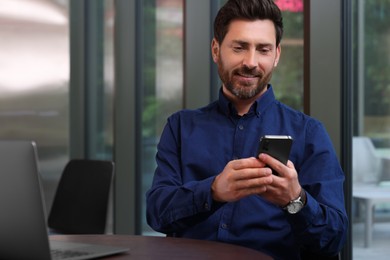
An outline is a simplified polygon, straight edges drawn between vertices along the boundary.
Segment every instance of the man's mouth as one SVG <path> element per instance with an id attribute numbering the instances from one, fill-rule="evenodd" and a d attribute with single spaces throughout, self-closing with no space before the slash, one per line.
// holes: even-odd
<path id="1" fill-rule="evenodd" d="M 251 71 L 239 70 L 238 72 L 237 70 L 235 74 L 240 77 L 245 78 L 257 78 L 261 77 L 261 73 L 260 73 L 256 71 Z"/>
<path id="2" fill-rule="evenodd" d="M 243 74 L 236 74 L 237 81 L 238 81 L 240 85 L 247 86 L 251 86 L 255 84 L 257 84 L 258 79 L 259 78 L 253 75 Z"/>
<path id="3" fill-rule="evenodd" d="M 241 73 L 236 73 L 236 77 L 237 76 L 242 80 L 251 80 L 255 79 L 257 80 L 260 76 L 259 74 L 255 74 Z"/>
<path id="4" fill-rule="evenodd" d="M 238 76 L 245 78 L 256 78 L 259 76 L 254 75 L 244 74 L 238 74 Z"/>

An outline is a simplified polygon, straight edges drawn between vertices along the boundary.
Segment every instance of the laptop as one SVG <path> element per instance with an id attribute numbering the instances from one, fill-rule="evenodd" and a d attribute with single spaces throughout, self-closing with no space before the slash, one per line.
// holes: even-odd
<path id="1" fill-rule="evenodd" d="M 126 252 L 129 248 L 116 247 L 101 245 L 96 245 L 63 241 L 50 241 L 47 224 L 43 197 L 40 176 L 38 168 L 38 160 L 36 144 L 31 141 L 12 141 L 0 140 L 0 242 L 0 259 L 30 259 L 49 260 L 60 259 L 75 260 L 90 259 L 112 255 Z M 63 258 L 62 254 L 68 255 Z"/>

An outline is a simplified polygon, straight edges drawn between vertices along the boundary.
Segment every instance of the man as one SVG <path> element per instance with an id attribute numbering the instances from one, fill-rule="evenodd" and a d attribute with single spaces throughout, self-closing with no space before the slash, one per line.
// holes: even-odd
<path id="1" fill-rule="evenodd" d="M 219 241 L 246 246 L 265 252 L 277 259 L 302 259 L 306 253 L 330 256 L 337 254 L 345 243 L 348 221 L 344 207 L 343 186 L 344 176 L 327 133 L 320 122 L 288 107 L 275 99 L 272 87 L 269 83 L 274 69 L 277 65 L 281 54 L 280 42 L 283 34 L 283 25 L 280 11 L 272 0 L 231 0 L 219 11 L 214 24 L 214 38 L 211 45 L 212 57 L 217 66 L 222 83 L 219 99 L 204 108 L 180 111 L 169 118 L 160 140 L 156 157 L 157 167 L 152 186 L 147 193 L 147 222 L 155 230 L 172 236 Z M 266 154 L 257 154 L 259 140 L 262 135 L 290 135 L 294 140 L 288 164 L 284 164 Z"/>

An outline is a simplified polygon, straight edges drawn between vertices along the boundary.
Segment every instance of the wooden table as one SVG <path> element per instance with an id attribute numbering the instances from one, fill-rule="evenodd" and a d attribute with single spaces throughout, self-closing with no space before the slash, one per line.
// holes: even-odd
<path id="1" fill-rule="evenodd" d="M 119 235 L 52 235 L 49 240 L 57 240 L 88 243 L 102 244 L 106 245 L 127 247 L 130 249 L 127 253 L 111 256 L 104 259 L 144 259 L 182 259 L 186 260 L 191 259 L 235 259 L 250 259 L 265 260 L 272 259 L 270 256 L 252 249 L 240 246 L 217 242 L 191 239 L 167 237 L 145 236 Z"/>

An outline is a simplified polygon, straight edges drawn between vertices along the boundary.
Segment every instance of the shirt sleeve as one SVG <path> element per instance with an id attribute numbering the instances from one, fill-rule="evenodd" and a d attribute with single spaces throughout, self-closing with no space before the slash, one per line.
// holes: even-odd
<path id="1" fill-rule="evenodd" d="M 147 222 L 154 230 L 164 233 L 175 233 L 194 225 L 195 223 L 212 214 L 218 206 L 218 203 L 214 203 L 211 196 L 211 185 L 215 177 L 210 177 L 202 180 L 183 183 L 180 162 L 180 142 L 179 123 L 180 117 L 176 114 L 168 119 L 168 122 L 163 131 L 158 147 L 158 151 L 156 157 L 157 167 L 154 176 L 152 186 L 146 194 L 147 206 Z"/>
<path id="2" fill-rule="evenodd" d="M 348 224 L 348 220 L 345 209 L 343 192 L 344 174 L 341 168 L 329 137 L 324 128 L 318 121 L 312 121 L 307 130 L 305 150 L 303 159 L 299 169 L 297 169 L 300 183 L 305 190 L 307 195 L 307 204 L 298 214 L 287 216 L 296 238 L 303 248 L 315 252 L 327 252 L 330 254 L 337 254 L 341 250 L 346 238 Z"/>

